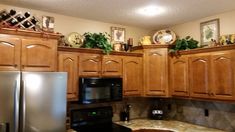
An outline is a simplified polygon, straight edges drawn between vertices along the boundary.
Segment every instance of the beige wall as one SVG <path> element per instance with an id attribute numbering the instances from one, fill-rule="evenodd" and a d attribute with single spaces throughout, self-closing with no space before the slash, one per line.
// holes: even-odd
<path id="1" fill-rule="evenodd" d="M 208 17 L 193 21 L 182 24 L 177 25 L 170 27 L 180 38 L 182 38 L 189 35 L 200 42 L 200 23 L 206 21 L 217 18 L 221 19 L 220 20 L 220 35 L 233 34 L 235 34 L 235 23 L 234 25 L 235 19 L 235 10 L 233 11 L 227 12 L 220 14 L 215 15 Z"/>
<path id="2" fill-rule="evenodd" d="M 16 7 L 7 5 L 0 4 L 0 10 L 5 9 L 6 9 L 9 11 L 11 9 L 15 9 L 16 11 L 20 11 L 24 12 L 27 11 L 31 12 L 31 14 L 40 18 L 44 15 L 48 16 L 52 16 L 55 17 L 55 31 L 58 32 L 63 33 L 61 34 L 67 35 L 71 32 L 77 32 L 81 34 L 85 33 L 86 32 L 105 32 L 109 33 L 111 32 L 110 29 L 111 26 L 121 27 L 126 29 L 126 39 L 131 38 L 135 39 L 134 40 L 134 44 L 137 44 L 139 40 L 141 37 L 149 34 L 149 30 L 139 28 L 135 27 L 126 26 L 115 24 L 101 22 L 78 18 L 52 13 L 36 10 L 29 9 Z"/>

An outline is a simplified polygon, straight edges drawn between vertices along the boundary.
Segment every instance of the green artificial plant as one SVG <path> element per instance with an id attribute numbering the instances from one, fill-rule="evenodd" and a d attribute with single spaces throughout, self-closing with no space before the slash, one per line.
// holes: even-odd
<path id="1" fill-rule="evenodd" d="M 112 50 L 112 46 L 110 42 L 109 43 L 109 38 L 111 36 L 106 33 L 107 32 L 103 33 L 93 33 L 87 32 L 83 34 L 84 38 L 84 42 L 83 47 L 88 48 L 98 48 L 103 49 L 103 52 L 107 54 L 109 54 Z"/>
<path id="2" fill-rule="evenodd" d="M 177 39 L 175 43 L 175 46 L 171 49 L 168 51 L 171 53 L 175 53 L 175 54 L 180 50 L 186 50 L 191 49 L 198 48 L 198 41 L 193 39 L 192 37 L 188 36 L 184 37 L 186 38 L 181 39 Z"/>

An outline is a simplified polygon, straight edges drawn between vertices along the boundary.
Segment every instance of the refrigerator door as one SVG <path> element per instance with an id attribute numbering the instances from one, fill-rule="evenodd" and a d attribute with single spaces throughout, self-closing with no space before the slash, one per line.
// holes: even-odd
<path id="1" fill-rule="evenodd" d="M 22 132 L 66 132 L 65 122 L 66 124 L 66 97 L 67 77 L 67 73 L 57 72 L 22 72 L 23 88 L 22 110 L 23 108 L 22 119 Z"/>
<path id="2" fill-rule="evenodd" d="M 15 71 L 13 72 L 0 72 L 0 132 L 18 132 L 19 114 L 19 105 L 20 87 L 20 72 Z"/>

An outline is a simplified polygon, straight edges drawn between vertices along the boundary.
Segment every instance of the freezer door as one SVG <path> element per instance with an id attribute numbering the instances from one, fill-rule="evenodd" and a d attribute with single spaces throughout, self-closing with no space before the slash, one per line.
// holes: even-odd
<path id="1" fill-rule="evenodd" d="M 66 120 L 66 97 L 67 77 L 67 73 L 59 72 L 22 72 L 23 88 L 23 99 L 22 106 L 23 104 L 22 123 L 22 132 L 65 132 L 66 130 L 65 126 Z"/>
<path id="2" fill-rule="evenodd" d="M 18 132 L 19 113 L 19 104 L 20 86 L 20 72 L 16 72 L 18 71 L 14 72 L 0 72 L 0 132 Z"/>

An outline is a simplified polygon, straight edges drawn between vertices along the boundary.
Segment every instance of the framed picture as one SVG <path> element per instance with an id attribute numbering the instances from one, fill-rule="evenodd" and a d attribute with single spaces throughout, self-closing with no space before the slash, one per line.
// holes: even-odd
<path id="1" fill-rule="evenodd" d="M 43 16 L 42 19 L 42 27 L 43 31 L 50 32 L 54 32 L 54 17 L 47 16 Z"/>
<path id="2" fill-rule="evenodd" d="M 120 43 L 125 42 L 125 28 L 113 27 L 111 27 L 111 38 L 112 42 L 116 43 Z"/>
<path id="3" fill-rule="evenodd" d="M 220 27 L 219 26 L 219 19 L 214 19 L 212 20 L 200 23 L 200 27 L 201 39 L 201 45 L 204 46 L 208 46 L 208 44 L 210 44 L 212 39 L 217 41 L 216 42 L 220 41 L 219 40 Z"/>

